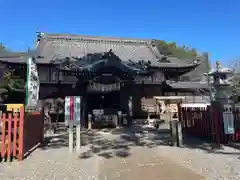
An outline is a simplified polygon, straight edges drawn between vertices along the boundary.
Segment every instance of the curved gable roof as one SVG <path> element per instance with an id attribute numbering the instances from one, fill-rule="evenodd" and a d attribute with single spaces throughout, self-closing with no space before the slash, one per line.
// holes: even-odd
<path id="1" fill-rule="evenodd" d="M 47 64 L 52 62 L 52 60 L 69 58 L 72 59 L 80 59 L 90 54 L 94 54 L 112 51 L 116 55 L 123 61 L 128 62 L 129 60 L 136 63 L 140 61 L 151 62 L 151 66 L 162 68 L 184 68 L 193 69 L 199 64 L 194 64 L 192 59 L 191 62 L 189 62 L 173 57 L 167 57 L 167 61 L 162 59 L 163 55 L 159 53 L 155 45 L 155 41 L 151 39 L 143 39 L 123 38 L 111 37 L 89 36 L 74 35 L 64 34 L 53 34 L 41 33 L 38 36 L 38 44 L 36 49 L 30 53 L 26 53 L 25 56 L 0 57 L 0 61 L 4 62 L 21 63 L 25 63 L 28 56 L 36 56 L 36 63 L 43 64 Z"/>
<path id="2" fill-rule="evenodd" d="M 44 57 L 45 61 L 49 61 L 56 58 L 72 57 L 76 57 L 80 58 L 90 53 L 92 54 L 97 53 L 107 52 L 111 49 L 121 60 L 126 61 L 130 60 L 135 61 L 143 60 L 146 61 L 150 61 L 153 63 L 157 63 L 158 58 L 152 53 L 151 48 L 151 40 L 143 40 L 122 38 L 102 37 L 86 36 L 70 35 L 48 34 L 44 34 L 42 38 L 40 39 L 39 44 L 37 48 L 38 55 Z"/>
<path id="3" fill-rule="evenodd" d="M 36 51 L 38 52 L 38 56 L 45 57 L 40 61 L 47 63 L 49 63 L 51 60 L 64 58 L 68 57 L 70 58 L 75 57 L 80 58 L 85 56 L 88 54 L 100 53 L 107 52 L 111 49 L 113 53 L 119 57 L 123 61 L 127 61 L 131 60 L 133 62 L 144 61 L 148 62 L 149 60 L 153 66 L 164 67 L 185 67 L 192 66 L 192 63 L 187 63 L 182 60 L 176 58 L 170 57 L 168 58 L 169 62 L 160 61 L 163 56 L 159 52 L 155 46 L 153 40 L 149 39 L 137 39 L 123 38 L 111 37 L 89 36 L 74 35 L 62 34 L 47 34 L 43 33 L 43 34 L 39 41 Z"/>

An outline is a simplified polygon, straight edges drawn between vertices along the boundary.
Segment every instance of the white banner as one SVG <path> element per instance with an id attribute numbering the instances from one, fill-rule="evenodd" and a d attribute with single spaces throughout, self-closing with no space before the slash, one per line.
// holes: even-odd
<path id="1" fill-rule="evenodd" d="M 64 111 L 65 119 L 65 124 L 68 125 L 69 125 L 69 124 L 71 120 L 71 116 L 70 114 L 71 112 L 70 113 L 71 109 L 70 105 L 71 106 L 70 100 L 71 102 L 71 97 L 70 96 L 66 96 L 65 99 L 65 113 Z"/>
<path id="2" fill-rule="evenodd" d="M 66 96 L 65 99 L 65 123 L 66 125 L 75 124 L 80 124 L 81 118 L 81 97 L 79 96 Z"/>
<path id="3" fill-rule="evenodd" d="M 74 122 L 75 124 L 80 123 L 81 119 L 81 97 L 79 96 L 74 96 Z"/>
<path id="4" fill-rule="evenodd" d="M 232 107 L 229 105 L 224 105 L 223 119 L 224 129 L 224 133 L 227 134 L 233 134 L 235 133 L 234 124 L 234 118 L 232 110 Z"/>
<path id="5" fill-rule="evenodd" d="M 28 58 L 27 63 L 27 84 L 26 91 L 26 105 L 29 106 L 36 106 L 38 105 L 39 93 L 40 85 L 38 73 L 37 66 L 33 58 Z"/>

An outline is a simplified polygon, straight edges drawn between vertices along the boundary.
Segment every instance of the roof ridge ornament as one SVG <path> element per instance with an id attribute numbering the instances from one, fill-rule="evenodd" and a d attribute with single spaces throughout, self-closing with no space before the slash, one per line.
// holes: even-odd
<path id="1" fill-rule="evenodd" d="M 200 56 L 198 56 L 197 55 L 196 60 L 195 59 L 193 63 L 196 64 L 200 64 L 201 62 Z"/>
<path id="2" fill-rule="evenodd" d="M 168 56 L 164 55 L 163 54 L 157 62 L 160 63 L 164 62 L 165 64 L 166 62 L 169 63 L 171 62 L 168 60 Z"/>
<path id="3" fill-rule="evenodd" d="M 157 40 L 156 39 L 152 39 L 151 42 L 152 47 L 156 47 Z"/>
<path id="4" fill-rule="evenodd" d="M 220 60 L 216 61 L 216 70 L 218 71 L 222 68 Z"/>
<path id="5" fill-rule="evenodd" d="M 37 31 L 36 34 L 36 47 L 37 47 L 41 39 L 43 38 L 44 34 L 43 32 Z"/>

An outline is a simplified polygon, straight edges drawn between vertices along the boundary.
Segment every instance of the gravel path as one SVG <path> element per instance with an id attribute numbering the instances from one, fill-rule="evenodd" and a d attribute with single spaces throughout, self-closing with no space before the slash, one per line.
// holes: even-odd
<path id="1" fill-rule="evenodd" d="M 203 176 L 210 180 L 240 180 L 240 151 L 229 147 L 222 147 L 222 149 L 212 149 L 209 144 L 202 144 L 197 147 L 187 148 L 178 148 L 167 146 L 169 138 L 168 132 L 162 129 L 158 131 L 147 128 L 140 130 L 136 128 L 129 131 L 123 131 L 108 133 L 94 133 L 92 134 L 82 133 L 83 141 L 82 153 L 72 156 L 68 154 L 68 149 L 66 146 L 67 137 L 63 136 L 56 138 L 52 138 L 50 143 L 43 149 L 39 149 L 34 152 L 26 159 L 22 162 L 4 163 L 0 164 L 0 180 L 37 180 L 62 180 L 66 179 L 73 180 L 108 180 L 121 179 L 142 180 L 138 177 L 146 178 L 143 176 L 148 174 L 149 180 L 156 180 L 151 175 L 158 175 L 158 179 L 174 179 L 172 180 L 202 179 Z M 117 177 L 111 172 L 121 172 L 121 176 Z"/>

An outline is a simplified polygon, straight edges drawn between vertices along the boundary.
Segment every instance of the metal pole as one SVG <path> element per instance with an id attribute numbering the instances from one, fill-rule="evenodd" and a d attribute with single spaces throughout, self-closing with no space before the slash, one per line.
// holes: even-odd
<path id="1" fill-rule="evenodd" d="M 75 107 L 76 105 L 74 112 L 75 110 L 75 115 L 76 131 L 76 152 L 78 153 L 80 152 L 81 144 L 81 111 L 82 113 L 81 108 L 81 97 L 76 97 L 75 99 L 76 103 L 75 101 Z"/>

